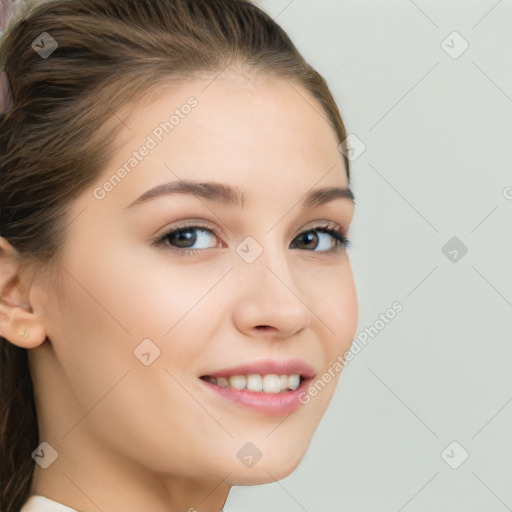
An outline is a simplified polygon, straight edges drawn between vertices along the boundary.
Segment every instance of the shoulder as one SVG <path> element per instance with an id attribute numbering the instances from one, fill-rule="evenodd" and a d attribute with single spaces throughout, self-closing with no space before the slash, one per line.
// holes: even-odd
<path id="1" fill-rule="evenodd" d="M 34 495 L 29 498 L 21 508 L 20 512 L 77 512 L 76 510 L 57 502 L 43 496 L 38 495 Z"/>

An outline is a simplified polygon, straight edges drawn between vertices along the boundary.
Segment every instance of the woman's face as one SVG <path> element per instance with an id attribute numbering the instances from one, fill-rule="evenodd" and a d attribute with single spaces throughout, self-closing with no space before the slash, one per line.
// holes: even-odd
<path id="1" fill-rule="evenodd" d="M 357 297 L 349 257 L 342 244 L 322 228 L 337 228 L 346 234 L 354 212 L 353 202 L 342 194 L 320 194 L 315 202 L 304 203 L 309 194 L 327 187 L 347 188 L 346 172 L 334 131 L 319 103 L 301 86 L 276 79 L 249 79 L 226 73 L 213 82 L 201 81 L 161 89 L 151 100 L 131 105 L 113 157 L 101 176 L 74 203 L 57 282 L 47 289 L 45 326 L 49 341 L 31 352 L 31 364 L 36 363 L 36 386 L 43 397 L 40 416 L 42 440 L 53 439 L 68 462 L 97 450 L 123 467 L 145 467 L 154 473 L 220 481 L 234 485 L 268 482 L 288 475 L 300 461 L 333 393 L 340 372 L 331 370 L 338 357 L 350 347 L 358 321 Z M 330 368 L 332 379 L 304 406 L 298 398 Z M 208 381 L 207 376 L 245 375 L 230 381 L 236 388 L 249 381 L 251 389 L 265 386 L 266 392 L 225 388 L 226 380 Z M 302 375 L 300 390 L 275 391 L 297 385 L 297 376 L 259 379 L 256 375 Z M 182 179 L 192 187 L 171 192 Z M 203 194 L 191 193 L 204 181 Z M 229 369 L 243 365 L 255 365 L 236 370 Z M 164 185 L 156 194 L 147 192 Z M 180 227 L 183 231 L 165 236 Z"/>

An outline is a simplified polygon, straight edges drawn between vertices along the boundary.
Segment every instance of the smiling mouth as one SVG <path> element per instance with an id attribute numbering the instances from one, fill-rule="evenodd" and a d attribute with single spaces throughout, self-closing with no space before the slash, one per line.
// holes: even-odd
<path id="1" fill-rule="evenodd" d="M 273 374 L 262 375 L 256 374 L 248 374 L 246 375 L 235 375 L 223 377 L 213 377 L 208 375 L 202 376 L 200 378 L 222 388 L 235 389 L 241 391 L 261 392 L 263 394 L 275 394 L 286 393 L 290 391 L 295 391 L 305 379 L 300 374 L 281 374 L 283 375 Z"/>

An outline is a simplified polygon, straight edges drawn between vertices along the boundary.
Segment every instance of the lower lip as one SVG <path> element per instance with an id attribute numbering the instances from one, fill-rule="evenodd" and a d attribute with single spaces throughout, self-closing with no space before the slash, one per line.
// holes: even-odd
<path id="1" fill-rule="evenodd" d="M 299 399 L 301 395 L 307 388 L 312 379 L 306 379 L 302 381 L 297 389 L 278 393 L 269 393 L 240 390 L 229 387 L 222 387 L 205 380 L 200 379 L 208 388 L 222 396 L 234 402 L 259 413 L 271 416 L 281 416 L 289 414 L 297 410 L 305 404 L 301 403 Z"/>

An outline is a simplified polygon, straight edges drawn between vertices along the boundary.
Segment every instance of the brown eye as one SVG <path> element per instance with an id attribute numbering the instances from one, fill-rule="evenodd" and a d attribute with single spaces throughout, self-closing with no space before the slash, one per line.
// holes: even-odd
<path id="1" fill-rule="evenodd" d="M 194 251 L 207 249 L 212 246 L 208 246 L 208 239 L 210 235 L 216 236 L 211 230 L 198 226 L 187 226 L 174 229 L 162 236 L 161 241 L 179 249 L 192 250 Z M 206 247 L 201 248 L 193 247 L 193 246 L 198 243 L 202 245 L 206 245 Z"/>
<path id="2" fill-rule="evenodd" d="M 299 242 L 295 244 L 300 249 L 312 250 L 312 249 L 316 252 L 331 252 L 339 249 L 348 247 L 350 241 L 340 230 L 323 227 L 321 228 L 315 228 L 302 233 L 295 239 Z M 314 250 L 320 246 L 328 246 L 323 248 L 319 251 Z"/>

